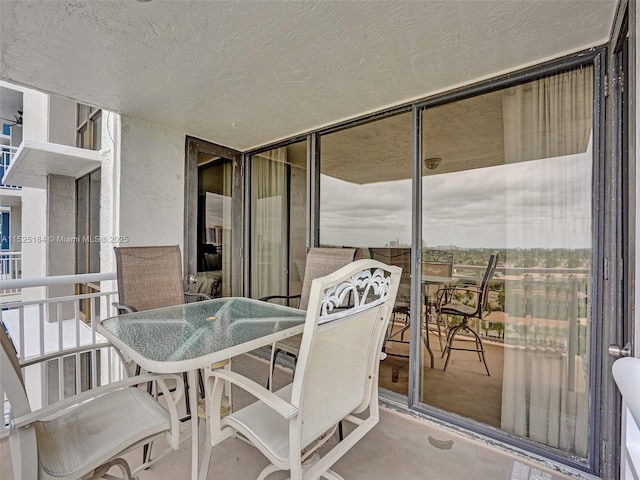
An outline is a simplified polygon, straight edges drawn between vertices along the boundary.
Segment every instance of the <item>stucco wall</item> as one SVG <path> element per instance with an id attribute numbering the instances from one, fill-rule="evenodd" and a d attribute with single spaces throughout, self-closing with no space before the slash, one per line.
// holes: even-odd
<path id="1" fill-rule="evenodd" d="M 29 89 L 23 89 L 23 139 L 37 140 L 46 142 L 48 139 L 49 95 Z"/>
<path id="2" fill-rule="evenodd" d="M 21 224 L 22 216 L 22 205 L 15 205 L 10 207 L 11 216 L 10 217 L 10 232 L 11 236 L 16 237 L 22 237 L 22 222 Z M 21 251 L 21 245 L 14 241 L 11 243 L 10 248 L 11 251 Z"/>
<path id="3" fill-rule="evenodd" d="M 76 147 L 76 103 L 70 100 L 52 95 L 49 99 L 49 127 L 48 142 L 59 144 Z"/>
<path id="4" fill-rule="evenodd" d="M 75 257 L 76 243 L 70 240 L 75 236 L 75 205 L 76 201 L 75 190 L 75 179 L 71 177 L 58 175 L 49 175 L 47 179 L 47 201 L 48 205 L 47 226 L 46 276 L 69 275 L 75 274 Z M 47 294 L 49 298 L 66 296 L 75 294 L 73 284 L 63 286 L 47 286 Z M 70 304 L 62 304 L 62 318 L 72 318 L 74 305 Z M 49 305 L 49 321 L 57 319 L 56 305 Z"/>
<path id="5" fill-rule="evenodd" d="M 185 133 L 167 130 L 136 119 L 121 117 L 121 148 L 119 164 L 119 203 L 118 208 L 120 245 L 131 245 L 129 246 L 179 244 L 182 250 L 183 238 Z"/>
<path id="6" fill-rule="evenodd" d="M 22 188 L 22 235 L 27 241 L 22 244 L 22 278 L 32 278 L 43 277 L 47 275 L 46 262 L 46 243 L 47 225 L 46 189 Z M 23 89 L 23 140 L 29 139 L 41 141 L 48 141 L 48 95 L 29 89 Z M 24 289 L 22 293 L 22 301 L 44 298 L 45 294 L 44 287 Z"/>
<path id="7" fill-rule="evenodd" d="M 22 188 L 22 236 L 26 241 L 22 243 L 22 278 L 36 278 L 46 276 L 46 244 L 44 238 L 46 238 L 46 190 L 33 188 Z M 22 289 L 22 298 L 25 301 L 45 298 L 45 291 L 44 287 Z"/>

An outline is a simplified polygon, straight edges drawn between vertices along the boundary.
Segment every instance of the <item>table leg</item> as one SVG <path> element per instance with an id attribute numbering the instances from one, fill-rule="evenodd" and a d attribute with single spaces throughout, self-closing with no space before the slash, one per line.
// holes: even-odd
<path id="1" fill-rule="evenodd" d="M 197 413 L 198 412 L 197 377 L 197 370 L 188 371 L 189 385 L 196 386 L 194 394 L 190 395 L 189 401 L 190 405 L 191 413 L 192 437 L 192 460 L 191 464 L 192 468 L 192 474 L 191 476 L 192 480 L 198 480 L 199 454 L 199 431 L 198 427 L 199 421 Z"/>
<path id="2" fill-rule="evenodd" d="M 211 412 L 211 408 L 209 404 L 210 398 L 209 393 L 205 387 L 204 389 L 205 395 L 205 411 L 206 415 L 205 422 L 205 437 L 198 480 L 207 480 L 209 465 L 211 459 L 213 446 L 212 443 L 210 419 Z M 231 359 L 228 360 L 209 365 L 205 369 L 206 375 L 204 376 L 208 377 L 211 370 L 222 368 L 229 370 L 231 369 Z M 226 395 L 229 405 L 228 411 L 224 411 L 222 406 L 219 415 L 223 416 L 226 415 L 232 411 L 231 392 L 231 386 L 230 382 L 226 382 L 223 397 Z"/>
<path id="3" fill-rule="evenodd" d="M 205 442 L 201 462 L 199 475 L 198 480 L 206 480 L 208 474 L 208 470 L 212 452 L 211 431 L 207 421 L 205 425 Z M 208 411 L 206 415 L 209 415 Z"/>

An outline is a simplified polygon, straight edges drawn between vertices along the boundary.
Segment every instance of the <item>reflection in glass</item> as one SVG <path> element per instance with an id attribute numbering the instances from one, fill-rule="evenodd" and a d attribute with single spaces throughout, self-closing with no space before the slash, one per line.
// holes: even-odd
<path id="1" fill-rule="evenodd" d="M 306 253 L 306 243 L 307 151 L 306 142 L 299 142 L 251 156 L 251 215 L 251 295 L 254 299 L 270 295 L 295 295 L 301 292 Z"/>
<path id="2" fill-rule="evenodd" d="M 392 321 L 392 327 L 384 347 L 388 357 L 380 364 L 380 387 L 406 395 L 408 391 L 408 364 L 411 289 L 410 285 L 412 169 L 411 164 L 411 131 L 412 119 L 410 113 L 403 113 L 322 136 L 320 140 L 320 247 L 343 246 L 358 247 L 357 257 L 374 258 L 388 264 L 401 266 L 403 270 Z"/>
<path id="3" fill-rule="evenodd" d="M 443 371 L 442 351 L 447 347 L 437 329 L 447 331 L 462 319 L 455 316 L 437 317 L 437 305 L 427 302 L 427 332 L 436 361 L 433 370 L 425 347 L 421 359 L 421 400 L 425 403 L 482 422 L 572 454 L 586 457 L 590 353 L 589 283 L 592 257 L 592 69 L 582 68 L 503 90 L 423 110 L 423 158 L 441 157 L 442 161 L 434 170 L 423 169 L 423 190 L 422 249 L 439 249 L 454 255 L 454 277 L 457 283 L 477 284 L 492 251 L 499 254 L 498 270 L 491 284 L 485 316 L 471 326 L 481 337 L 491 375 L 487 374 L 475 352 L 452 351 L 447 371 Z M 474 305 L 473 295 L 453 297 L 454 301 Z"/>
<path id="4" fill-rule="evenodd" d="M 198 271 L 195 291 L 218 297 L 231 295 L 231 224 L 232 164 L 230 160 L 216 157 L 212 158 L 206 154 L 199 151 L 198 156 L 198 251 Z"/>

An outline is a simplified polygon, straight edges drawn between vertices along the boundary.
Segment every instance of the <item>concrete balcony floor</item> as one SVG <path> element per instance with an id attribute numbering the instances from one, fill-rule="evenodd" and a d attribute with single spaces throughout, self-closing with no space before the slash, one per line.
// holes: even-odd
<path id="1" fill-rule="evenodd" d="M 436 424 L 382 407 L 380 423 L 335 465 L 334 470 L 348 480 L 423 480 L 427 479 L 463 480 L 474 479 L 493 480 L 561 480 L 573 478 L 593 479 L 586 474 L 554 471 L 547 466 L 448 430 Z M 214 448 L 208 476 L 209 480 L 254 480 L 268 462 L 256 449 L 237 439 L 230 439 Z M 185 440 L 180 449 L 170 452 L 149 469 L 139 474 L 139 480 L 173 480 L 190 478 L 190 440 Z M 267 377 L 268 363 L 247 354 L 233 360 L 233 370 L 262 382 Z M 8 439 L 0 440 L 0 480 L 13 480 Z M 234 390 L 234 406 L 238 408 L 252 401 L 252 397 Z M 276 369 L 276 387 L 290 381 L 291 373 L 284 369 Z M 139 464 L 142 452 L 134 451 L 125 456 L 133 469 Z M 280 480 L 288 478 L 287 472 L 279 472 L 269 476 L 270 480 Z M 204 423 L 200 422 L 200 438 L 204 438 Z M 184 433 L 190 432 L 189 422 L 182 425 Z M 162 445 L 155 445 L 154 452 L 161 450 Z"/>

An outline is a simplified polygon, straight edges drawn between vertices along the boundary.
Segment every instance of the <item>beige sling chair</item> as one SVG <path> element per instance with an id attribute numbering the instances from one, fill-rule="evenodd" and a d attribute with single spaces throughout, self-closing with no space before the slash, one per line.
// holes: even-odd
<path id="1" fill-rule="evenodd" d="M 209 412 L 218 409 L 226 381 L 247 391 L 257 398 L 256 402 L 222 419 L 216 415 L 207 418 L 209 447 L 236 435 L 252 444 L 271 462 L 259 475 L 260 480 L 279 470 L 289 471 L 291 480 L 324 478 L 335 480 L 343 479 L 330 468 L 379 422 L 378 395 L 378 372 L 383 340 L 394 305 L 401 274 L 401 268 L 366 259 L 356 261 L 327 276 L 313 280 L 311 285 L 305 323 L 293 382 L 275 393 L 236 372 L 207 369 L 205 375 Z M 328 442 L 340 422 L 352 424 L 354 429 L 316 461 L 303 463 L 322 446 L 329 447 Z M 352 300 L 351 307 L 338 309 L 349 295 Z"/>
<path id="2" fill-rule="evenodd" d="M 132 479 L 132 474 L 127 463 L 121 456 L 132 449 L 149 443 L 158 438 L 164 437 L 173 448 L 178 448 L 179 432 L 179 420 L 176 405 L 184 392 L 181 377 L 174 375 L 145 375 L 109 384 L 77 394 L 35 411 L 31 410 L 22 375 L 21 368 L 43 361 L 70 355 L 64 352 L 59 355 L 48 355 L 33 362 L 19 363 L 13 344 L 0 323 L 0 387 L 5 393 L 11 406 L 10 435 L 11 455 L 15 479 L 32 480 L 68 480 L 106 478 L 117 478 L 107 473 L 112 469 L 119 469 L 123 479 Z M 134 385 L 154 381 L 167 400 L 164 407 L 143 390 Z M 169 378 L 178 385 L 172 395 L 165 382 Z M 134 473 L 148 466 L 156 460 L 150 460 L 136 469 Z M 72 355 L 77 355 L 82 352 L 77 348 Z"/>

